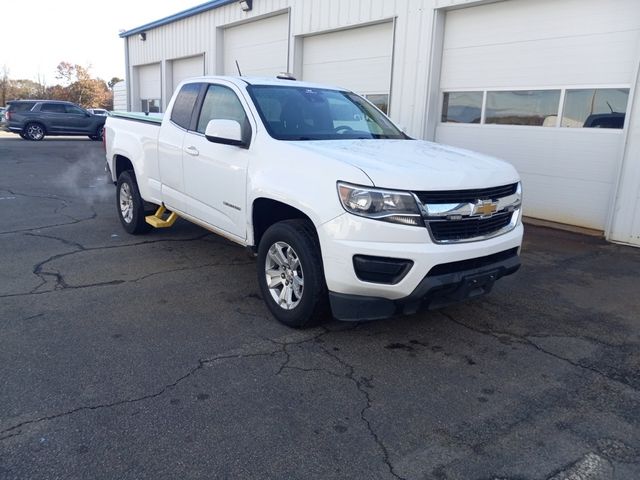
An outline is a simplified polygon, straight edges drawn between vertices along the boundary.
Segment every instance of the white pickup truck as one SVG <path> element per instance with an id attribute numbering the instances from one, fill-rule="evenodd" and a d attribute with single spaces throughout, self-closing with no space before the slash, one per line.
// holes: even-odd
<path id="1" fill-rule="evenodd" d="M 152 227 L 170 227 L 177 215 L 257 252 L 257 275 L 262 297 L 272 314 L 284 324 L 295 327 L 310 327 L 330 314 L 341 320 L 381 319 L 399 313 L 412 314 L 422 307 L 436 308 L 489 292 L 497 279 L 515 272 L 520 267 L 519 252 L 523 234 L 519 175 L 510 164 L 481 154 L 409 138 L 370 102 L 347 90 L 288 80 L 235 77 L 203 77 L 186 80 L 178 87 L 162 120 L 140 114 L 108 117 L 105 128 L 107 166 L 117 187 L 117 206 L 122 225 L 130 234 L 140 234 Z"/>

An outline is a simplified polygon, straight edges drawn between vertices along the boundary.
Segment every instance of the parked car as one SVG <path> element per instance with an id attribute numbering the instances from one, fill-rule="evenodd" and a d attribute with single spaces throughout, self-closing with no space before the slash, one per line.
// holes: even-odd
<path id="1" fill-rule="evenodd" d="M 5 114 L 7 123 L 6 127 L 9 131 L 19 134 L 23 139 L 38 141 L 49 135 L 86 135 L 93 140 L 101 140 L 106 117 L 93 114 L 71 102 L 47 100 L 17 100 L 8 102 L 8 107 Z"/>
<path id="2" fill-rule="evenodd" d="M 111 113 L 107 110 L 98 108 L 91 108 L 87 109 L 87 111 L 95 115 L 104 116 L 109 116 L 110 114 Z"/>
<path id="3" fill-rule="evenodd" d="M 488 293 L 499 278 L 513 273 L 520 267 L 519 254 L 523 232 L 521 217 L 521 188 L 518 173 L 510 164 L 482 154 L 410 138 L 371 103 L 351 91 L 302 82 L 241 77 L 202 77 L 184 81 L 175 92 L 162 121 L 142 114 L 115 114 L 107 119 L 105 130 L 106 162 L 116 186 L 116 205 L 122 226 L 130 234 L 140 234 L 154 227 L 170 227 L 178 215 L 252 250 L 257 254 L 257 278 L 262 297 L 272 314 L 286 325 L 302 328 L 326 318 L 327 307 L 340 320 L 382 319 L 398 313 L 410 314 L 422 307 L 435 308 Z M 147 202 L 158 207 L 154 215 L 145 212 Z"/>

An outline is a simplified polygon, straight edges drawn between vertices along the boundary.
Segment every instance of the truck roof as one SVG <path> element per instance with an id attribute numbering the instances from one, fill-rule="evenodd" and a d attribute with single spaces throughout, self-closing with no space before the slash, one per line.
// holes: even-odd
<path id="1" fill-rule="evenodd" d="M 246 84 L 253 85 L 278 86 L 291 86 L 321 89 L 328 89 L 342 91 L 348 91 L 348 89 L 341 87 L 323 84 L 293 80 L 268 77 L 250 76 L 202 76 L 202 77 L 189 78 L 188 82 L 214 80 L 225 80 L 240 85 Z"/>

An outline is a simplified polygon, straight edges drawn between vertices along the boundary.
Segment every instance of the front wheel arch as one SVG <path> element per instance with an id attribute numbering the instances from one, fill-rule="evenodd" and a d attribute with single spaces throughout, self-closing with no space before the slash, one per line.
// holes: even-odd
<path id="1" fill-rule="evenodd" d="M 289 220 L 304 220 L 313 225 L 315 224 L 309 216 L 299 209 L 290 205 L 270 198 L 260 197 L 253 201 L 251 216 L 253 231 L 253 245 L 257 249 L 264 234 L 271 226 L 279 222 Z"/>

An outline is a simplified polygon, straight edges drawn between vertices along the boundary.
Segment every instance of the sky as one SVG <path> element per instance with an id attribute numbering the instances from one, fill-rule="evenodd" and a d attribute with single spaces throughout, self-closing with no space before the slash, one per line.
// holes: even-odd
<path id="1" fill-rule="evenodd" d="M 114 77 L 124 78 L 125 73 L 124 58 L 124 40 L 117 35 L 120 29 L 128 30 L 206 2 L 206 0 L 56 0 L 29 0 L 27 9 L 21 1 L 2 1 L 2 21 L 0 25 L 0 69 L 5 66 L 9 72 L 9 78 L 16 79 L 44 80 L 47 85 L 57 84 L 56 67 L 62 60 L 84 66 L 91 65 L 91 74 L 107 81 Z"/>

